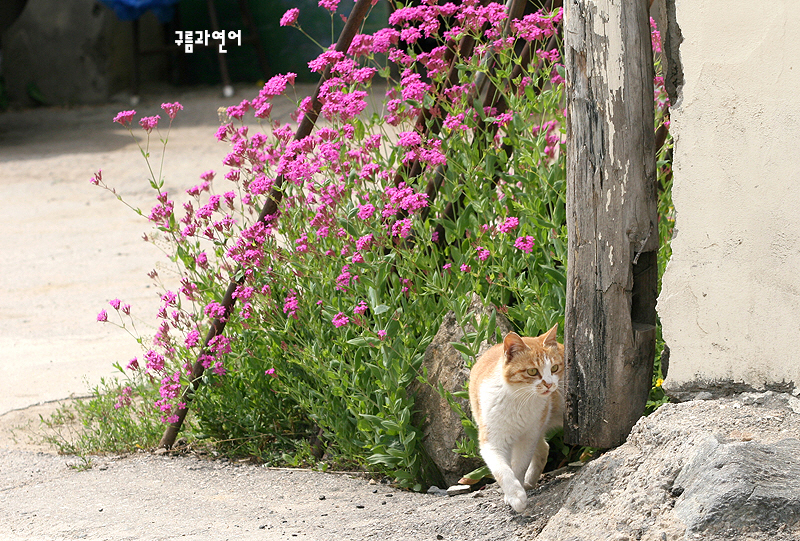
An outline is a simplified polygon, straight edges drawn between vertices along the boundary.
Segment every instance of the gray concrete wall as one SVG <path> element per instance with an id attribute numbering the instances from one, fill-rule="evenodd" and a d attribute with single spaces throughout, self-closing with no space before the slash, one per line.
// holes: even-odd
<path id="1" fill-rule="evenodd" d="M 664 386 L 669 393 L 687 397 L 686 391 L 776 387 L 791 388 L 800 382 L 800 220 L 800 172 L 797 141 L 800 128 L 797 94 L 800 84 L 800 3 L 795 0 L 774 0 L 762 8 L 744 0 L 675 0 L 675 12 L 683 39 L 679 56 L 684 80 L 672 109 L 672 133 L 675 138 L 673 197 L 676 211 L 676 231 L 658 305 L 664 337 L 671 350 L 669 373 Z"/>
<path id="2" fill-rule="evenodd" d="M 32 104 L 31 91 L 32 86 L 47 104 L 63 105 L 107 102 L 114 93 L 130 89 L 132 68 L 132 23 L 119 21 L 112 11 L 94 0 L 29 0 L 21 14 L 2 35 L 2 69 L 10 99 L 17 104 Z M 161 44 L 161 27 L 151 13 L 147 13 L 140 20 L 141 49 L 146 49 Z M 166 57 L 152 56 L 142 57 L 140 75 L 142 82 L 164 79 Z"/>

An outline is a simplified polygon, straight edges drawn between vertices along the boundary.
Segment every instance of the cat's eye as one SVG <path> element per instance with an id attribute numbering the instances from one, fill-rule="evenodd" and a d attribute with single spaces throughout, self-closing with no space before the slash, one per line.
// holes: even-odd
<path id="1" fill-rule="evenodd" d="M 551 366 L 551 373 L 555 373 L 559 371 L 560 370 L 560 366 L 559 364 L 555 364 Z"/>
<path id="2" fill-rule="evenodd" d="M 529 368 L 526 373 L 530 376 L 535 377 L 539 375 L 539 371 L 537 369 L 533 368 Z"/>

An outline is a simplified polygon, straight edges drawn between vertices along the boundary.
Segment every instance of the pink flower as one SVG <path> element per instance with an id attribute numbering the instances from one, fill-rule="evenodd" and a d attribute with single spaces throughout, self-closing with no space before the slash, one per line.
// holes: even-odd
<path id="1" fill-rule="evenodd" d="M 178 110 L 183 110 L 184 108 L 180 103 L 176 102 L 174 103 L 161 103 L 161 107 L 167 114 L 169 116 L 170 120 L 174 120 Z"/>
<path id="2" fill-rule="evenodd" d="M 106 322 L 108 318 L 107 317 L 107 313 L 105 309 L 104 309 L 100 311 L 100 312 L 97 316 L 97 321 L 100 322 Z"/>
<path id="3" fill-rule="evenodd" d="M 315 59 L 309 62 L 308 63 L 309 69 L 313 72 L 322 72 L 327 65 L 335 64 L 344 58 L 344 54 L 338 51 L 332 49 L 328 49 L 322 53 Z"/>
<path id="4" fill-rule="evenodd" d="M 165 363 L 165 359 L 162 355 L 157 352 L 153 350 L 149 350 L 149 351 L 145 353 L 145 358 L 147 362 L 146 367 L 148 370 L 158 372 L 163 371 Z"/>
<path id="5" fill-rule="evenodd" d="M 332 12 L 335 12 L 339 4 L 340 0 L 319 0 L 318 5 Z"/>
<path id="6" fill-rule="evenodd" d="M 262 119 L 267 118 L 270 116 L 272 109 L 272 104 L 267 102 L 262 105 L 260 103 L 256 109 L 254 116 L 257 118 Z"/>
<path id="7" fill-rule="evenodd" d="M 558 49 L 552 49 L 548 51 L 543 49 L 538 49 L 536 52 L 537 57 L 541 58 L 542 60 L 546 60 L 552 62 L 557 62 L 560 58 L 560 54 Z"/>
<path id="8" fill-rule="evenodd" d="M 421 32 L 417 28 L 413 27 L 409 27 L 402 30 L 400 34 L 400 39 L 407 43 L 412 44 L 419 40 L 422 36 Z"/>
<path id="9" fill-rule="evenodd" d="M 298 301 L 294 292 L 295 291 L 290 291 L 289 295 L 285 298 L 284 303 L 283 311 L 287 316 L 292 318 L 297 319 L 296 312 L 298 308 Z"/>
<path id="10" fill-rule="evenodd" d="M 204 191 L 208 191 L 210 187 L 209 182 L 206 181 L 198 185 L 190 188 L 186 190 L 186 193 L 191 196 L 199 196 L 200 193 Z M 204 175 L 208 173 L 207 171 Z"/>
<path id="11" fill-rule="evenodd" d="M 110 301 L 109 302 L 109 303 L 115 310 L 119 310 L 121 305 L 121 301 L 118 299 L 114 299 Z"/>
<path id="12" fill-rule="evenodd" d="M 526 253 L 531 253 L 535 244 L 535 239 L 531 236 L 526 236 L 522 237 L 518 237 L 515 242 L 514 247 Z"/>
<path id="13" fill-rule="evenodd" d="M 219 303 L 215 302 L 211 302 L 205 307 L 204 311 L 207 316 L 214 318 L 221 318 L 225 316 L 226 309 Z"/>
<path id="14" fill-rule="evenodd" d="M 200 332 L 196 330 L 191 330 L 187 335 L 185 341 L 185 347 L 195 347 L 199 343 L 200 337 Z"/>
<path id="15" fill-rule="evenodd" d="M 131 123 L 134 115 L 136 114 L 136 110 L 131 110 L 127 111 L 121 111 L 114 117 L 113 122 L 117 122 L 124 126 Z"/>
<path id="16" fill-rule="evenodd" d="M 503 127 L 510 123 L 514 116 L 510 113 L 502 113 L 496 117 L 494 123 L 502 127 Z"/>
<path id="17" fill-rule="evenodd" d="M 399 38 L 399 31 L 393 28 L 385 28 L 376 32 L 372 37 L 373 42 L 372 49 L 374 53 L 386 53 L 392 45 L 397 45 Z"/>
<path id="18" fill-rule="evenodd" d="M 420 134 L 414 131 L 409 132 L 400 132 L 399 137 L 398 145 L 404 147 L 417 146 L 421 144 L 421 139 Z"/>
<path id="19" fill-rule="evenodd" d="M 411 232 L 412 226 L 412 220 L 408 218 L 395 222 L 392 226 L 392 236 L 399 236 L 402 238 L 407 238 Z"/>
<path id="20" fill-rule="evenodd" d="M 155 127 L 156 129 L 160 116 L 158 115 L 148 117 L 143 117 L 139 122 L 140 126 L 149 134 Z"/>
<path id="21" fill-rule="evenodd" d="M 469 128 L 465 125 L 464 126 L 465 113 L 461 113 L 455 116 L 451 115 L 448 115 L 443 124 L 446 128 L 454 130 L 465 130 Z"/>
<path id="22" fill-rule="evenodd" d="M 357 315 L 362 315 L 367 312 L 368 308 L 366 302 L 362 300 L 359 303 L 354 309 L 354 313 Z"/>
<path id="23" fill-rule="evenodd" d="M 378 329 L 377 334 L 381 341 L 385 339 L 387 335 L 387 331 L 383 330 L 379 330 Z"/>
<path id="24" fill-rule="evenodd" d="M 277 376 L 275 368 L 270 368 L 265 371 L 265 375 L 268 375 L 274 378 L 277 378 Z"/>
<path id="25" fill-rule="evenodd" d="M 137 357 L 133 357 L 128 363 L 126 367 L 127 370 L 131 370 L 131 371 L 139 369 L 139 365 Z"/>
<path id="26" fill-rule="evenodd" d="M 340 291 L 346 291 L 348 286 L 350 285 L 350 281 L 355 277 L 349 271 L 349 265 L 344 265 L 340 274 L 336 279 L 337 285 L 335 286 L 335 290 Z"/>
<path id="27" fill-rule="evenodd" d="M 478 258 L 482 261 L 485 261 L 491 254 L 489 250 L 483 247 L 479 246 L 477 248 L 477 254 Z"/>
<path id="28" fill-rule="evenodd" d="M 520 38 L 528 41 L 543 40 L 549 37 L 556 32 L 555 26 L 558 22 L 555 17 L 551 18 L 542 15 L 540 12 L 527 15 L 521 20 L 513 20 L 512 27 L 517 33 Z"/>
<path id="29" fill-rule="evenodd" d="M 368 234 L 363 236 L 356 240 L 356 247 L 359 251 L 363 251 L 369 248 L 372 243 L 374 239 L 373 234 Z"/>
<path id="30" fill-rule="evenodd" d="M 166 293 L 161 296 L 161 301 L 166 305 L 175 305 L 177 301 L 177 296 L 174 292 L 170 291 L 167 291 Z"/>
<path id="31" fill-rule="evenodd" d="M 503 233 L 507 233 L 511 231 L 517 227 L 519 223 L 518 218 L 514 217 L 508 217 L 503 223 L 498 226 L 498 230 Z"/>
<path id="32" fill-rule="evenodd" d="M 462 264 L 460 267 L 460 269 L 461 271 L 466 273 L 471 271 L 471 266 L 470 266 L 466 264 Z"/>
<path id="33" fill-rule="evenodd" d="M 651 41 L 653 52 L 662 52 L 661 40 L 661 36 L 660 31 L 657 29 L 657 25 L 654 19 L 651 16 L 650 20 L 651 32 Z"/>
<path id="34" fill-rule="evenodd" d="M 209 351 L 213 353 L 216 358 L 219 358 L 223 355 L 229 354 L 232 350 L 230 343 L 230 339 L 223 335 L 217 335 L 210 341 L 208 345 Z"/>
<path id="35" fill-rule="evenodd" d="M 295 241 L 296 246 L 295 251 L 299 253 L 307 252 L 309 248 L 307 242 L 308 244 L 308 236 L 305 234 Z"/>
<path id="36" fill-rule="evenodd" d="M 176 372 L 171 376 L 164 377 L 161 382 L 160 393 L 161 397 L 167 399 L 176 398 L 179 396 L 181 387 L 180 382 L 180 374 Z"/>
<path id="37" fill-rule="evenodd" d="M 224 367 L 223 363 L 221 361 L 217 361 L 214 365 L 212 370 L 214 374 L 220 376 L 225 375 L 227 371 Z"/>
<path id="38" fill-rule="evenodd" d="M 99 185 L 99 184 L 102 180 L 102 171 L 100 168 L 93 176 L 90 180 L 90 183 L 94 185 Z"/>
<path id="39" fill-rule="evenodd" d="M 299 14 L 299 8 L 291 8 L 285 12 L 280 21 L 280 26 L 293 26 L 297 21 Z"/>
<path id="40" fill-rule="evenodd" d="M 375 207 L 371 204 L 367 203 L 359 206 L 358 218 L 363 219 L 361 220 L 366 220 L 372 217 L 375 211 Z"/>
<path id="41" fill-rule="evenodd" d="M 247 100 L 243 100 L 239 105 L 233 106 L 228 107 L 226 111 L 228 116 L 232 118 L 239 119 L 243 118 L 244 114 L 250 109 L 250 102 Z"/>
<path id="42" fill-rule="evenodd" d="M 215 135 L 218 141 L 225 141 L 228 137 L 228 133 L 232 128 L 232 123 L 228 123 L 220 126 L 217 131 Z"/>
<path id="43" fill-rule="evenodd" d="M 401 94 L 403 99 L 416 101 L 421 103 L 423 100 L 427 92 L 432 88 L 430 84 L 423 82 L 421 74 L 412 72 L 408 70 L 403 75 L 401 79 Z"/>
<path id="44" fill-rule="evenodd" d="M 333 317 L 332 322 L 334 326 L 338 328 L 346 325 L 350 323 L 349 317 L 342 312 L 339 312 Z"/>
<path id="45" fill-rule="evenodd" d="M 117 401 L 114 405 L 114 409 L 119 409 L 128 406 L 132 405 L 132 388 L 129 386 L 127 386 L 122 389 L 122 393 L 117 397 Z"/>

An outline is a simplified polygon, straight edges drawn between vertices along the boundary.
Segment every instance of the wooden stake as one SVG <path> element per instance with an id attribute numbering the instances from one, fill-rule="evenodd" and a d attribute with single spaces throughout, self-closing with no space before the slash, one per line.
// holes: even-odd
<path id="1" fill-rule="evenodd" d="M 657 226 L 657 191 L 654 141 L 653 68 L 647 1 L 567 0 L 564 23 L 567 106 L 567 180 L 568 262 L 565 349 L 567 360 L 567 386 L 564 437 L 569 443 L 604 448 L 621 445 L 643 411 L 651 384 L 655 342 L 658 231 Z"/>

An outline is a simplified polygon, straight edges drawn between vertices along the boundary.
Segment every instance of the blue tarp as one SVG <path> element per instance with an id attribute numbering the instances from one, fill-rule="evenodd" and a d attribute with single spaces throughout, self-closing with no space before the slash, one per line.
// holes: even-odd
<path id="1" fill-rule="evenodd" d="M 121 20 L 125 21 L 139 19 L 147 10 L 152 10 L 161 23 L 169 22 L 174 17 L 174 5 L 180 0 L 99 0 L 105 5 L 114 10 L 117 17 Z"/>

